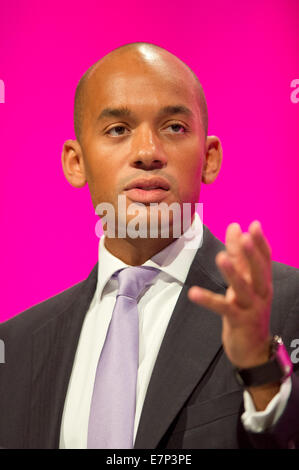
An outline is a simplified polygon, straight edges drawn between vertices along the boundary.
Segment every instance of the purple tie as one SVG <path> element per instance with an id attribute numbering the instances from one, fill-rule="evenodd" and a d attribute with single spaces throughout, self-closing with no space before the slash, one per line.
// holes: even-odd
<path id="1" fill-rule="evenodd" d="M 156 268 L 138 266 L 123 269 L 115 273 L 119 283 L 119 287 L 112 317 L 98 364 L 95 379 L 89 419 L 88 434 L 88 448 L 99 449 L 126 449 L 133 448 L 134 421 L 135 417 L 137 376 L 139 357 L 139 322 L 137 304 L 137 299 L 146 286 L 151 283 L 158 272 Z"/>

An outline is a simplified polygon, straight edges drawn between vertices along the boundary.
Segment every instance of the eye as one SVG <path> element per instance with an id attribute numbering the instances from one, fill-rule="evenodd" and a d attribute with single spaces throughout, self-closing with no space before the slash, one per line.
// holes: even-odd
<path id="1" fill-rule="evenodd" d="M 125 135 L 128 130 L 125 126 L 119 126 L 121 125 L 117 126 L 116 126 L 107 131 L 107 134 L 113 137 L 116 137 Z"/>
<path id="2" fill-rule="evenodd" d="M 173 131 L 170 133 L 179 134 L 184 134 L 188 131 L 187 130 L 183 125 L 178 123 L 175 123 L 170 125 L 165 129 L 169 129 L 169 128 Z"/>

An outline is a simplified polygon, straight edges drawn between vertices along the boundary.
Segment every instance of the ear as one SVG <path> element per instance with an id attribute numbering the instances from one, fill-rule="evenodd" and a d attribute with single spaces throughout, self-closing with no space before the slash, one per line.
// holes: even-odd
<path id="1" fill-rule="evenodd" d="M 210 184 L 210 183 L 214 182 L 217 177 L 221 167 L 223 154 L 222 150 L 222 146 L 220 141 L 218 137 L 214 136 L 208 136 L 206 139 L 206 149 L 205 162 L 203 167 L 202 176 L 202 182 L 206 184 Z"/>
<path id="2" fill-rule="evenodd" d="M 68 182 L 73 186 L 79 188 L 84 186 L 87 182 L 86 177 L 84 164 L 83 159 L 83 155 L 81 147 L 77 140 L 68 140 L 63 144 L 62 157 L 62 165 L 64 174 Z"/>

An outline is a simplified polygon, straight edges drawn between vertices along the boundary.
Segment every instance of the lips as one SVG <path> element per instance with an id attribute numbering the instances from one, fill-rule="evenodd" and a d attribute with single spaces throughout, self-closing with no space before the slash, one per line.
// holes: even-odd
<path id="1" fill-rule="evenodd" d="M 156 177 L 151 178 L 143 178 L 134 180 L 130 184 L 125 187 L 125 193 L 132 201 L 146 204 L 151 203 L 158 203 L 162 201 L 167 196 L 167 192 L 170 188 L 169 183 L 164 178 Z"/>
<path id="2" fill-rule="evenodd" d="M 148 179 L 143 178 L 137 179 L 133 181 L 128 185 L 125 187 L 125 191 L 132 189 L 153 190 L 161 189 L 166 191 L 170 189 L 170 186 L 168 182 L 164 178 L 158 177 L 155 177 L 151 178 L 146 178 Z"/>

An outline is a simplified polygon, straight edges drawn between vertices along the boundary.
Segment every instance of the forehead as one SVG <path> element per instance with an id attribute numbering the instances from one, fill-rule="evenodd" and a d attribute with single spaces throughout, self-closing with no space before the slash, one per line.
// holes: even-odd
<path id="1" fill-rule="evenodd" d="M 175 57 L 165 57 L 161 54 L 148 58 L 132 54 L 121 54 L 117 57 L 109 58 L 98 65 L 88 79 L 86 86 L 86 110 L 90 118 L 94 118 L 103 108 L 125 106 L 134 108 L 136 112 L 140 111 L 153 110 L 165 106 L 182 104 L 192 108 L 196 108 L 196 83 L 191 71 Z"/>

